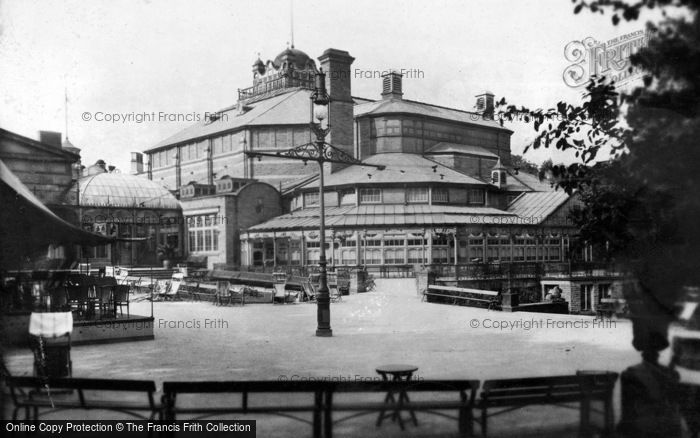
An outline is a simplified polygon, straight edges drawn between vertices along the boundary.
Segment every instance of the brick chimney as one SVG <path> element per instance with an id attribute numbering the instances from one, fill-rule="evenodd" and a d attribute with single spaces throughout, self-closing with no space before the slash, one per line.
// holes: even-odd
<path id="1" fill-rule="evenodd" d="M 319 58 L 321 67 L 326 74 L 326 85 L 331 101 L 329 110 L 332 129 L 326 141 L 354 157 L 353 138 L 353 102 L 351 92 L 351 68 L 354 58 L 346 51 L 331 48 L 326 50 Z M 329 163 L 326 171 L 335 172 L 347 166 L 342 164 Z"/>
<path id="2" fill-rule="evenodd" d="M 143 154 L 139 152 L 131 152 L 131 169 L 130 173 L 133 175 L 137 175 L 143 173 Z"/>
<path id="3" fill-rule="evenodd" d="M 383 81 L 383 86 L 381 95 L 383 99 L 402 99 L 402 74 L 397 72 L 393 71 L 382 75 Z"/>
<path id="4" fill-rule="evenodd" d="M 494 115 L 494 94 L 489 91 L 485 91 L 480 94 L 475 96 L 477 100 L 476 101 L 476 112 L 482 114 L 484 118 L 488 118 L 493 119 Z"/>
<path id="5" fill-rule="evenodd" d="M 58 132 L 50 131 L 45 131 L 41 130 L 43 131 L 39 131 L 39 141 L 44 144 L 56 147 L 61 148 L 62 144 L 62 133 Z"/>

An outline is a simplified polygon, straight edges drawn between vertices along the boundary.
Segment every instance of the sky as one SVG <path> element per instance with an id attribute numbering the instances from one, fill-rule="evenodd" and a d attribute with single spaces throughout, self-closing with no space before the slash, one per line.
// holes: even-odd
<path id="1" fill-rule="evenodd" d="M 353 69 L 370 70 L 404 69 L 423 72 L 403 79 L 404 98 L 472 111 L 476 95 L 486 89 L 514 104 L 547 109 L 562 100 L 573 103 L 581 102 L 583 90 L 565 85 L 562 72 L 572 63 L 563 56 L 567 43 L 590 37 L 602 42 L 643 29 L 652 13 L 644 11 L 640 21 L 612 26 L 610 16 L 583 12 L 575 16 L 570 0 L 501 0 L 381 1 L 253 0 L 186 1 L 178 0 L 70 1 L 0 0 L 0 127 L 38 140 L 38 130 L 67 131 L 71 142 L 82 150 L 82 164 L 91 164 L 99 159 L 128 172 L 131 151 L 145 150 L 192 123 L 155 120 L 137 123 L 134 116 L 141 113 L 200 115 L 227 107 L 237 102 L 237 89 L 252 86 L 252 65 L 259 53 L 263 60 L 273 59 L 291 43 L 293 14 L 295 46 L 316 60 L 327 48 L 346 50 L 355 58 Z M 353 96 L 380 99 L 381 78 L 355 77 L 352 83 Z M 506 124 L 514 132 L 511 142 L 511 152 L 520 154 L 535 132 L 526 124 Z M 571 160 L 550 150 L 529 151 L 524 158 L 538 163 L 551 156 L 555 162 Z M 131 122 L 107 122 L 108 114 L 133 114 Z"/>

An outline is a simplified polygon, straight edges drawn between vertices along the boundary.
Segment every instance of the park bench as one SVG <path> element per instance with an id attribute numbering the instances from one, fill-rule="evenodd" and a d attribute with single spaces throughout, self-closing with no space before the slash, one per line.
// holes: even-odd
<path id="1" fill-rule="evenodd" d="M 492 309 L 497 308 L 500 303 L 498 296 L 498 292 L 485 290 L 436 285 L 430 284 L 423 294 L 423 300 L 428 302 L 439 303 L 455 304 Z"/>
<path id="2" fill-rule="evenodd" d="M 364 380 L 352 382 L 331 382 L 326 393 L 324 403 L 324 438 L 332 438 L 333 425 L 363 415 L 376 413 L 380 419 L 385 417 L 385 411 L 396 411 L 399 424 L 403 428 L 402 412 L 408 412 L 414 420 L 416 411 L 429 413 L 456 420 L 460 436 L 473 436 L 473 422 L 472 411 L 479 382 L 475 380 L 417 380 L 405 382 Z M 398 405 L 387 404 L 385 397 L 387 393 L 396 394 L 404 390 L 410 401 L 404 402 L 400 396 L 393 398 Z M 333 420 L 333 414 L 340 412 L 352 412 L 351 414 Z M 372 393 L 380 396 L 368 402 L 368 394 L 370 399 Z M 444 411 L 456 411 L 457 415 L 450 415 Z"/>
<path id="3" fill-rule="evenodd" d="M 215 283 L 199 282 L 198 281 L 197 285 L 189 290 L 189 293 L 194 301 L 209 301 L 216 302 L 217 292 L 217 287 Z"/>
<path id="4" fill-rule="evenodd" d="M 323 382 L 303 381 L 205 381 L 198 382 L 191 381 L 187 382 L 163 382 L 163 415 L 166 421 L 175 421 L 185 415 L 198 419 L 229 414 L 261 414 L 278 415 L 312 425 L 313 438 L 320 438 L 323 402 L 323 393 L 327 386 Z M 311 413 L 311 420 L 295 415 L 300 413 Z M 207 395 L 204 403 L 200 397 L 188 399 L 187 395 L 199 396 Z"/>
<path id="5" fill-rule="evenodd" d="M 613 392 L 618 374 L 613 372 L 580 372 L 574 375 L 491 380 L 484 382 L 480 398 L 476 406 L 481 412 L 481 421 L 482 435 L 487 437 L 487 426 L 488 418 L 531 405 L 554 405 L 568 408 L 577 409 L 568 404 L 578 402 L 580 413 L 580 430 L 583 437 L 590 432 L 591 402 L 598 401 L 603 403 L 602 413 L 604 418 L 603 431 L 604 436 L 612 435 L 613 429 Z M 489 413 L 489 409 L 501 409 L 497 411 Z"/>
<path id="6" fill-rule="evenodd" d="M 614 316 L 616 308 L 616 299 L 602 298 L 596 307 L 596 319 L 602 319 L 600 320 L 610 319 Z"/>
<path id="7" fill-rule="evenodd" d="M 136 380 L 69 378 L 47 378 L 16 376 L 8 376 L 6 380 L 14 404 L 13 421 L 17 420 L 19 409 L 25 409 L 25 420 L 38 420 L 40 416 L 63 410 L 94 410 L 113 411 L 127 414 L 135 418 L 153 420 L 160 411 L 160 407 L 156 402 L 154 396 L 156 389 L 154 381 Z M 127 399 L 124 393 L 140 394 L 137 400 Z"/>

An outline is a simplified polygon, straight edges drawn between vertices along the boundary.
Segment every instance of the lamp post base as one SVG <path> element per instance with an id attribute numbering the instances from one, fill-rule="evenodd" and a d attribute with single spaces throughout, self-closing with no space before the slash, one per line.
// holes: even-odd
<path id="1" fill-rule="evenodd" d="M 316 336 L 319 337 L 332 337 L 332 329 L 317 329 L 316 332 Z"/>

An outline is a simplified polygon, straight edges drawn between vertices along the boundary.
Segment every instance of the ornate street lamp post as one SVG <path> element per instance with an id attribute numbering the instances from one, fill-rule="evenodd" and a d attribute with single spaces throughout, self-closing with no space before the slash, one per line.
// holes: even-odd
<path id="1" fill-rule="evenodd" d="M 386 166 L 368 164 L 354 158 L 343 151 L 324 141 L 331 129 L 329 106 L 331 100 L 326 90 L 325 79 L 325 74 L 321 69 L 315 76 L 315 82 L 314 89 L 311 95 L 310 116 L 310 128 L 316 138 L 313 142 L 298 146 L 288 150 L 275 153 L 261 153 L 247 151 L 246 155 L 253 157 L 267 156 L 287 158 L 306 161 L 316 161 L 319 165 L 319 210 L 320 221 L 319 225 L 320 239 L 319 272 L 319 287 L 316 298 L 317 304 L 317 325 L 316 336 L 323 337 L 332 337 L 332 331 L 330 323 L 330 297 L 327 279 L 327 266 L 325 240 L 324 163 L 358 164 L 383 170 Z"/>

